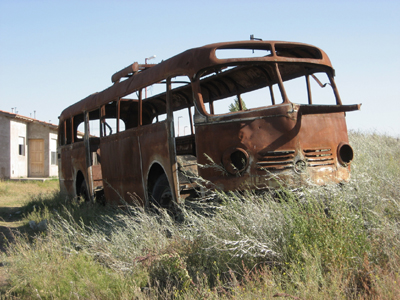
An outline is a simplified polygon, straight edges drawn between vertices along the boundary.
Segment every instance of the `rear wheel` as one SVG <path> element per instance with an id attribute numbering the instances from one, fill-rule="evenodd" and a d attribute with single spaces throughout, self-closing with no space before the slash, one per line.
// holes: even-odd
<path id="1" fill-rule="evenodd" d="M 168 213 L 175 221 L 179 222 L 183 222 L 184 216 L 178 204 L 173 201 L 172 190 L 167 177 L 164 173 L 155 182 L 151 197 L 152 204 L 158 207 L 166 209 Z"/>
<path id="2" fill-rule="evenodd" d="M 89 200 L 89 196 L 87 186 L 85 180 L 83 180 L 79 188 L 79 192 L 78 196 L 86 202 L 90 201 Z"/>
<path id="3" fill-rule="evenodd" d="M 172 191 L 168 181 L 167 175 L 163 174 L 156 180 L 152 193 L 152 200 L 155 205 L 159 207 L 170 209 L 173 204 L 172 195 Z"/>

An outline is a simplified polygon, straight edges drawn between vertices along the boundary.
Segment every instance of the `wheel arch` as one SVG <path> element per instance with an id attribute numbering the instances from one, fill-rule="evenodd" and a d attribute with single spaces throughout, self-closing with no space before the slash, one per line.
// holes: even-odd
<path id="1" fill-rule="evenodd" d="M 163 167 L 159 162 L 153 162 L 153 163 L 149 170 L 147 177 L 147 185 L 146 183 L 147 188 L 146 192 L 150 199 L 151 194 L 153 190 L 155 183 L 159 177 L 163 175 L 163 174 L 167 175 L 164 168 Z"/>
<path id="2" fill-rule="evenodd" d="M 80 187 L 85 180 L 85 178 L 82 171 L 78 170 L 75 177 L 76 178 L 75 185 L 75 194 L 76 196 L 80 196 Z"/>

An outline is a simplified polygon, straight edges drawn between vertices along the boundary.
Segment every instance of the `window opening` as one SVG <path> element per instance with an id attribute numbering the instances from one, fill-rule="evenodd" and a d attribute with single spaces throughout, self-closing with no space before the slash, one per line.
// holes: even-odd
<path id="1" fill-rule="evenodd" d="M 245 48 L 239 49 L 241 48 L 236 48 L 234 49 L 217 49 L 216 52 L 216 56 L 218 59 L 222 59 L 243 58 L 255 58 L 260 57 L 271 56 L 273 52 L 269 49 L 253 49 Z"/>
<path id="2" fill-rule="evenodd" d="M 98 119 L 96 120 L 90 120 L 89 118 L 89 132 L 91 137 L 100 137 L 100 123 Z M 83 127 L 84 127 L 84 122 L 83 125 L 82 123 Z"/>
<path id="3" fill-rule="evenodd" d="M 245 108 L 252 109 L 283 103 L 283 99 L 276 72 L 276 68 L 275 64 L 258 63 L 260 64 L 249 64 L 232 66 L 221 72 L 216 72 L 215 68 L 203 71 L 203 74 L 208 74 L 214 72 L 214 75 L 207 77 L 201 79 L 200 83 L 201 91 L 205 109 L 207 113 L 216 115 L 229 113 L 232 104 L 237 103 L 238 97 L 242 98 Z"/>
<path id="4" fill-rule="evenodd" d="M 289 100 L 293 103 L 302 104 L 309 104 L 307 88 L 306 79 L 305 75 L 294 79 L 290 80 L 284 82 L 284 87 L 288 96 Z"/>
<path id="5" fill-rule="evenodd" d="M 292 103 L 305 104 L 330 105 L 336 105 L 336 100 L 334 92 L 330 83 L 329 78 L 326 73 L 314 73 L 307 77 L 307 75 L 298 77 L 284 82 L 284 87 L 289 99 Z M 310 104 L 309 98 L 312 100 Z"/>
<path id="6" fill-rule="evenodd" d="M 101 113 L 100 130 L 100 136 L 108 136 L 117 133 L 118 125 L 118 101 L 111 101 L 100 109 Z M 95 114 L 93 114 L 93 118 L 96 118 Z M 92 128 L 91 131 L 92 133 Z"/>
<path id="7" fill-rule="evenodd" d="M 305 58 L 318 59 L 322 59 L 322 55 L 320 51 L 314 47 L 310 47 L 305 45 L 281 44 L 275 44 L 275 47 L 276 55 L 281 57 L 296 58 Z"/>
<path id="8" fill-rule="evenodd" d="M 336 100 L 335 95 L 328 76 L 326 73 L 313 73 L 314 77 L 310 75 L 310 83 L 311 87 L 312 97 L 313 104 L 335 105 L 336 104 Z M 321 83 L 322 85 L 319 84 Z"/>
<path id="9" fill-rule="evenodd" d="M 167 117 L 167 114 L 166 113 L 161 115 L 156 115 L 154 119 L 153 117 L 152 123 L 156 123 L 158 122 L 165 121 Z"/>
<path id="10" fill-rule="evenodd" d="M 25 156 L 25 137 L 19 137 L 18 140 L 19 148 L 18 146 L 19 151 L 19 155 L 24 156 Z"/>
<path id="11" fill-rule="evenodd" d="M 186 108 L 173 112 L 175 129 L 175 137 L 191 135 L 192 134 L 191 129 L 190 114 L 188 108 Z"/>
<path id="12" fill-rule="evenodd" d="M 95 120 L 89 119 L 89 131 L 90 137 L 100 137 L 100 123 L 99 119 L 93 119 Z M 86 132 L 85 129 L 85 125 L 84 121 L 81 121 L 77 127 L 77 132 L 75 138 L 75 142 L 84 140 L 83 139 L 83 137 Z"/>
<path id="13" fill-rule="evenodd" d="M 51 165 L 58 165 L 57 152 L 57 140 L 55 139 L 50 139 L 50 144 L 51 160 Z"/>
<path id="14" fill-rule="evenodd" d="M 123 98 L 121 99 L 120 100 L 120 105 L 119 112 L 120 116 L 119 123 L 119 132 L 121 132 L 131 128 L 137 127 L 138 125 L 138 99 L 136 98 L 133 99 L 129 98 Z M 131 96 L 133 95 L 132 93 Z"/>
<path id="15" fill-rule="evenodd" d="M 144 88 L 143 95 L 143 99 L 145 99 L 153 97 L 155 95 L 162 94 L 160 93 L 165 93 L 166 89 L 165 86 L 165 82 L 159 82 L 150 85 Z M 138 92 L 136 92 L 136 96 L 138 99 Z"/>
<path id="16" fill-rule="evenodd" d="M 83 141 L 83 138 L 85 133 L 84 118 L 84 113 L 74 116 L 73 119 L 73 143 Z"/>
<path id="17" fill-rule="evenodd" d="M 254 90 L 240 95 L 242 102 L 242 106 L 247 108 L 247 110 L 283 103 L 283 100 L 278 84 L 275 84 L 271 87 L 267 86 L 260 89 Z M 218 100 L 213 102 L 214 110 L 214 115 L 223 114 L 231 112 L 231 105 L 236 106 L 235 104 L 238 100 L 238 95 L 235 95 Z M 239 111 L 238 107 L 233 111 Z M 206 111 L 210 114 L 209 110 Z M 270 93 L 272 89 L 272 94 Z M 205 106 L 208 107 L 208 105 Z"/>
<path id="18" fill-rule="evenodd" d="M 188 77 L 186 76 L 178 76 L 171 78 L 171 89 L 175 89 L 180 87 L 189 85 L 190 83 L 190 81 Z"/>

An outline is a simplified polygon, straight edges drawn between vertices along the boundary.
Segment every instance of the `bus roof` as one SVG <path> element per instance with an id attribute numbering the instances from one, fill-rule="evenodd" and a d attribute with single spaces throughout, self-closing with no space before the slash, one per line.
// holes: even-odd
<path id="1" fill-rule="evenodd" d="M 325 52 L 314 46 L 301 43 L 277 41 L 237 41 L 211 44 L 200 47 L 187 50 L 158 64 L 152 65 L 141 65 L 135 63 L 116 73 L 112 77 L 113 85 L 102 91 L 91 95 L 65 109 L 58 118 L 62 121 L 84 112 L 92 111 L 112 101 L 130 94 L 152 84 L 160 82 L 170 77 L 183 76 L 187 76 L 192 80 L 200 78 L 206 71 L 214 66 L 232 66 L 254 62 L 255 63 L 305 63 L 325 66 L 333 71 L 331 63 Z M 216 52 L 219 50 L 230 50 L 228 49 L 255 50 L 262 50 L 266 51 L 267 55 L 251 57 L 218 58 Z M 121 77 L 127 77 L 126 80 L 120 81 Z"/>

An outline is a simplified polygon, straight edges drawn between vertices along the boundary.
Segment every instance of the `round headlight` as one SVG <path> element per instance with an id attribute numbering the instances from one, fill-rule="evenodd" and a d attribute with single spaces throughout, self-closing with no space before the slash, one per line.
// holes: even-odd
<path id="1" fill-rule="evenodd" d="M 244 149 L 240 148 L 233 147 L 228 149 L 224 152 L 222 159 L 223 164 L 225 168 L 230 174 L 235 175 L 242 172 L 248 167 L 249 161 L 249 156 L 248 154 Z"/>
<path id="2" fill-rule="evenodd" d="M 337 156 L 340 163 L 345 166 L 346 165 L 350 163 L 353 160 L 354 156 L 353 150 L 351 146 L 349 144 L 345 143 L 341 142 L 343 143 L 340 143 L 337 149 Z"/>

